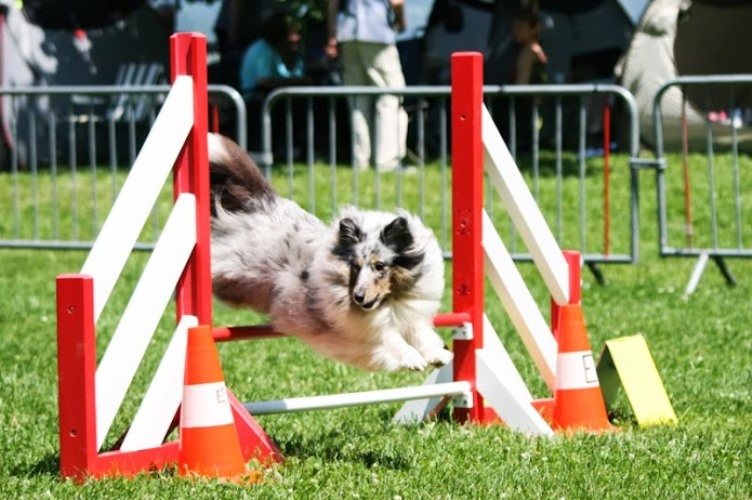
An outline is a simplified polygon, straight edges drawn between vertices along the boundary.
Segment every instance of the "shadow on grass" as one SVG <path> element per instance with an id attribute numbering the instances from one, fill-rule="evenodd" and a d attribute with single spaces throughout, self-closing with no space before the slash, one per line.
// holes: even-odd
<path id="1" fill-rule="evenodd" d="M 404 447 L 405 441 L 397 437 L 404 433 L 412 435 L 420 432 L 420 428 L 436 425 L 455 425 L 450 407 L 445 406 L 439 413 L 429 420 L 420 423 L 402 424 L 392 423 L 394 409 L 387 408 L 379 409 L 372 421 L 364 423 L 363 427 L 357 423 L 351 430 L 343 428 L 322 429 L 314 434 L 306 432 L 294 432 L 281 436 L 275 436 L 275 441 L 284 456 L 303 460 L 312 459 L 324 461 L 347 462 L 361 465 L 367 469 L 377 465 L 392 470 L 408 470 L 415 467 L 415 451 L 409 447 Z M 391 437 L 376 444 L 372 441 L 374 434 L 391 435 Z"/>
<path id="2" fill-rule="evenodd" d="M 633 413 L 629 409 L 618 406 L 608 411 L 608 418 L 612 425 L 619 427 L 623 430 L 630 429 L 636 429 L 640 427 Z"/>
<path id="3" fill-rule="evenodd" d="M 28 464 L 17 465 L 12 471 L 12 475 L 17 477 L 40 476 L 45 476 L 51 478 L 55 478 L 59 477 L 59 466 L 60 456 L 57 454 L 49 454 L 37 462 L 30 465 Z"/>
<path id="4" fill-rule="evenodd" d="M 384 449 L 363 449 L 357 446 L 346 446 L 352 441 L 347 439 L 339 431 L 332 431 L 325 434 L 318 435 L 315 439 L 305 438 L 299 435 L 292 436 L 285 440 L 278 440 L 277 444 L 285 457 L 296 457 L 301 460 L 312 458 L 325 461 L 357 463 L 369 468 L 377 464 L 382 467 L 394 470 L 409 470 L 413 464 L 413 460 L 408 450 Z"/>

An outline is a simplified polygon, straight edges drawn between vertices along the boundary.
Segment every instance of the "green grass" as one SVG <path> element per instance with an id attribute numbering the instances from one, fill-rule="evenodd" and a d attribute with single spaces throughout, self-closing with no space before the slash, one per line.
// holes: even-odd
<path id="1" fill-rule="evenodd" d="M 0 336 L 0 495 L 4 498 L 239 498 L 549 498 L 750 498 L 752 494 L 752 311 L 750 307 L 752 263 L 743 260 L 728 262 L 740 285 L 729 289 L 717 271 L 709 266 L 696 293 L 686 298 L 681 295 L 695 261 L 687 259 L 663 259 L 658 256 L 654 173 L 640 173 L 640 263 L 602 267 L 608 284 L 598 286 L 590 273 L 584 271 L 583 308 L 596 357 L 607 339 L 640 333 L 645 336 L 680 422 L 674 426 L 638 428 L 623 398 L 611 416 L 621 431 L 601 436 L 579 435 L 549 439 L 525 437 L 500 426 L 480 427 L 456 424 L 444 413 L 435 421 L 404 427 L 389 423 L 399 404 L 261 417 L 259 421 L 280 447 L 287 461 L 267 471 L 263 485 L 245 487 L 179 480 L 168 473 L 94 481 L 81 486 L 61 481 L 58 474 L 54 281 L 58 274 L 78 271 L 87 255 L 82 251 L 0 250 Z M 365 374 L 317 357 L 293 338 L 252 343 L 222 344 L 220 350 L 227 383 L 242 401 L 392 387 L 421 382 L 422 374 Z M 544 386 L 509 321 L 488 287 L 487 307 L 495 327 L 536 396 L 546 396 Z M 107 442 L 112 443 L 125 427 L 169 337 L 172 311 L 168 311 Z M 148 256 L 139 252 L 132 257 L 98 326 L 100 355 Z M 614 158 L 611 238 L 614 251 L 626 249 L 626 159 Z M 602 180 L 599 159 L 587 163 L 587 242 L 599 250 L 603 231 L 600 215 Z M 670 158 L 667 178 L 672 241 L 683 245 L 683 201 L 679 158 Z M 709 241 L 702 225 L 710 216 L 702 181 L 706 169 L 700 157 L 692 157 L 693 211 L 698 242 Z M 566 221 L 579 212 L 579 186 L 575 177 L 564 178 L 565 222 L 562 232 L 565 247 L 578 243 L 579 233 Z M 729 158 L 715 158 L 720 224 L 724 231 L 735 229 L 728 217 Z M 555 229 L 557 179 L 547 170 L 539 177 L 540 202 Z M 331 197 L 328 168 L 317 166 L 315 211 L 327 219 Z M 254 315 L 215 304 L 216 324 L 246 324 L 258 321 Z M 548 300 L 542 283 L 531 264 L 520 264 L 524 276 L 544 312 Z M 337 169 L 337 204 L 350 202 L 352 180 L 347 169 Z M 439 166 L 428 165 L 425 191 L 430 202 L 442 183 Z M 387 208 L 397 199 L 393 175 L 382 177 L 382 207 Z M 371 205 L 376 197 L 370 172 L 361 177 L 361 204 Z M 403 197 L 412 204 L 420 192 L 417 176 L 403 176 Z M 10 237 L 9 203 L 0 204 L 0 238 Z M 30 235 L 33 211 L 27 201 L 20 200 L 26 211 L 19 222 L 19 232 Z M 306 206 L 307 181 L 297 170 L 293 194 Z M 424 217 L 435 227 L 441 227 L 439 203 L 429 202 Z M 0 174 L 0 199 L 9 200 L 10 175 Z M 42 175 L 38 187 L 41 198 L 49 200 L 49 178 Z M 275 174 L 275 184 L 286 195 L 286 172 Z M 27 174 L 19 174 L 18 183 L 28 193 L 33 186 Z M 102 198 L 110 187 L 109 177 L 97 178 Z M 508 234 L 500 208 L 493 209 L 504 234 Z M 750 158 L 742 158 L 742 176 L 750 172 Z M 748 206 L 751 191 L 747 182 L 742 204 Z M 70 213 L 61 215 L 60 234 L 70 219 Z M 91 227 L 91 219 L 82 219 L 81 227 Z M 444 311 L 449 309 L 450 297 L 446 293 Z M 565 171 L 578 167 L 570 160 Z M 80 187 L 86 176 L 79 171 Z"/>

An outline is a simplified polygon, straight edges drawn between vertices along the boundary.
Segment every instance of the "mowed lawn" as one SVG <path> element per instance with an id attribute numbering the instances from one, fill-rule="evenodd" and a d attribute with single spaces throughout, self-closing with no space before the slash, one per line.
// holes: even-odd
<path id="1" fill-rule="evenodd" d="M 596 359 L 606 340 L 636 334 L 644 335 L 678 417 L 677 425 L 639 428 L 623 396 L 610 413 L 617 433 L 537 438 L 523 436 L 504 427 L 460 425 L 447 412 L 430 422 L 405 427 L 390 423 L 398 403 L 257 418 L 285 455 L 284 463 L 266 470 L 263 482 L 250 487 L 179 479 L 170 470 L 129 479 L 97 480 L 78 485 L 60 480 L 58 469 L 55 276 L 80 270 L 86 251 L 0 249 L 0 498 L 461 498 L 752 498 L 752 263 L 743 259 L 726 261 L 739 284 L 729 288 L 711 262 L 694 295 L 682 296 L 695 262 L 692 258 L 659 258 L 654 171 L 640 171 L 640 262 L 599 266 L 607 282 L 600 286 L 589 271 L 583 270 L 583 310 Z M 242 401 L 387 388 L 421 383 L 424 374 L 366 374 L 318 357 L 293 338 L 220 345 L 220 351 L 227 384 Z M 578 245 L 582 234 L 568 222 L 579 218 L 581 186 L 587 195 L 585 239 L 591 252 L 601 251 L 604 238 L 601 160 L 589 160 L 584 186 L 578 184 L 575 160 L 565 166 L 561 192 L 549 158 L 536 185 L 548 221 L 567 249 Z M 54 229 L 62 240 L 72 237 L 67 175 L 58 179 L 60 219 L 56 224 L 44 218 L 52 203 L 52 183 L 44 170 L 35 184 L 26 173 L 0 175 L 0 239 L 33 237 L 35 219 L 40 237 L 47 239 Z M 371 173 L 361 174 L 359 203 L 370 207 L 377 199 L 388 209 L 399 199 L 441 232 L 441 188 L 449 180 L 438 164 L 426 165 L 424 184 L 418 175 L 404 174 L 398 186 L 393 173 L 381 178 L 377 189 Z M 310 179 L 296 170 L 291 193 L 326 219 L 331 216 L 330 206 L 353 202 L 350 171 L 318 167 Z M 174 310 L 169 308 L 106 443 L 111 445 L 128 425 L 170 335 Z M 490 318 L 534 395 L 550 396 L 492 289 L 488 285 L 486 304 Z M 615 157 L 612 163 L 609 241 L 613 253 L 629 249 L 628 178 L 625 157 Z M 98 325 L 98 351 L 101 355 L 149 255 L 140 251 L 132 256 Z M 737 241 L 732 158 L 718 155 L 715 160 L 717 218 L 723 244 Z M 690 160 L 695 246 L 712 242 L 706 224 L 711 218 L 706 166 L 701 155 Z M 671 157 L 667 176 L 669 243 L 680 248 L 686 243 L 681 158 Z M 752 246 L 752 160 L 742 156 L 739 166 L 742 245 Z M 532 263 L 520 263 L 520 269 L 547 318 L 548 295 Z M 252 324 L 263 320 L 246 311 L 233 311 L 215 302 L 216 324 Z M 86 241 L 94 228 L 89 210 L 81 210 L 78 237 Z M 98 177 L 99 201 L 104 203 L 115 188 L 104 172 Z M 497 202 L 493 212 L 509 245 L 510 229 Z M 275 184 L 285 195 L 290 191 L 286 171 L 275 172 Z M 36 215 L 30 204 L 33 193 L 48 206 Z M 557 220 L 556 193 L 563 193 L 562 226 Z M 451 308 L 451 263 L 443 311 Z M 79 171 L 79 195 L 92 180 Z M 22 216 L 13 221 L 12 206 L 21 207 Z M 22 191 L 17 199 L 10 188 L 15 185 Z M 338 181 L 333 199 L 332 174 Z M 425 209 L 416 203 L 425 196 Z"/>

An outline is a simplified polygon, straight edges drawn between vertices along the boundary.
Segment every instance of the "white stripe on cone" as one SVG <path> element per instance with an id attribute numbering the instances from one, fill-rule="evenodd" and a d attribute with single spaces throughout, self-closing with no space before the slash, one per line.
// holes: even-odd
<path id="1" fill-rule="evenodd" d="M 193 428 L 210 427 L 230 424 L 234 422 L 226 387 L 225 382 L 215 382 L 202 384 L 188 385 L 184 387 L 181 415 L 181 428 Z"/>
<path id="2" fill-rule="evenodd" d="M 555 386 L 557 390 L 580 389 L 599 387 L 599 383 L 597 375 L 596 368 L 591 351 L 577 351 L 579 352 L 559 353 L 557 359 L 557 363 L 556 382 Z"/>

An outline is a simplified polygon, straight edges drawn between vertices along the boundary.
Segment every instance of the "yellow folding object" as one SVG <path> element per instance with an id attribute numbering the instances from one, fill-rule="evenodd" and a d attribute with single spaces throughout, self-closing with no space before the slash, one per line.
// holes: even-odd
<path id="1" fill-rule="evenodd" d="M 641 334 L 606 341 L 597 365 L 597 371 L 605 402 L 608 408 L 612 407 L 618 393 L 619 387 L 623 388 L 639 426 L 643 426 L 678 422 L 677 418 L 645 340 Z"/>

